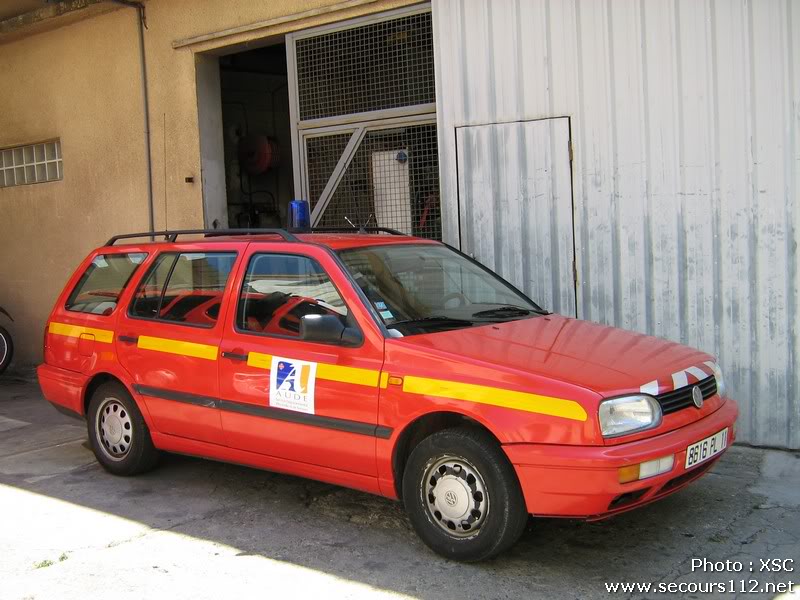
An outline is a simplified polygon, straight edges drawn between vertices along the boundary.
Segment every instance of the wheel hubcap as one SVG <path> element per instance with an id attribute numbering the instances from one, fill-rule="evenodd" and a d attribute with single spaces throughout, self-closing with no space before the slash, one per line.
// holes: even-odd
<path id="1" fill-rule="evenodd" d="M 121 460 L 126 456 L 130 449 L 133 431 L 132 421 L 129 413 L 119 401 L 113 398 L 108 398 L 103 401 L 97 414 L 96 431 L 101 447 L 106 455 L 113 460 Z"/>
<path id="2" fill-rule="evenodd" d="M 433 520 L 449 534 L 458 537 L 466 537 L 475 535 L 485 520 L 489 507 L 489 501 L 484 481 L 478 470 L 463 458 L 450 456 L 446 456 L 432 463 L 426 471 L 423 481 L 424 501 Z"/>
<path id="3" fill-rule="evenodd" d="M 4 335 L 0 334 L 0 365 L 2 365 L 5 361 L 8 349 L 8 345 Z"/>

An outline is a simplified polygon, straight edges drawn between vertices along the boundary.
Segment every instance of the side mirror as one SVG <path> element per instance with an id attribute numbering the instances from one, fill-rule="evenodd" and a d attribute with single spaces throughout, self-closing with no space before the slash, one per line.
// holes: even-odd
<path id="1" fill-rule="evenodd" d="M 362 333 L 357 329 L 352 327 L 346 327 L 338 316 L 330 315 L 306 315 L 301 317 L 300 322 L 300 338 L 306 341 L 313 342 L 342 344 L 351 346 L 358 345 L 363 341 Z"/>

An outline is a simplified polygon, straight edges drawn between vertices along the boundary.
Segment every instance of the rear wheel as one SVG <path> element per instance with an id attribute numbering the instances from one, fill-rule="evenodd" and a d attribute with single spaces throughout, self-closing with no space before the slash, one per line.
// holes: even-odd
<path id="1" fill-rule="evenodd" d="M 11 337 L 8 331 L 4 328 L 0 326 L 0 374 L 2 374 L 8 367 L 13 357 L 13 353 L 14 349 Z"/>
<path id="2" fill-rule="evenodd" d="M 98 462 L 108 471 L 117 475 L 132 475 L 144 472 L 154 467 L 159 457 L 159 452 L 153 445 L 148 428 L 134 400 L 121 384 L 110 382 L 99 386 L 92 396 L 87 413 L 88 432 L 91 445 Z"/>
<path id="3" fill-rule="evenodd" d="M 469 428 L 457 428 L 438 432 L 423 440 L 411 453 L 403 477 L 403 500 L 413 526 L 422 540 L 437 553 L 451 559 L 465 561 L 477 561 L 492 557 L 511 547 L 521 536 L 528 518 L 523 496 L 513 468 L 497 443 L 491 436 L 481 430 Z"/>

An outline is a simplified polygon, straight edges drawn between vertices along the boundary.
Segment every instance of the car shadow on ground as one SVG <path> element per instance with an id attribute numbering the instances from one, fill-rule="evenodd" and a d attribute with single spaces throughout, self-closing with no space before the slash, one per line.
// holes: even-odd
<path id="1" fill-rule="evenodd" d="M 427 599 L 491 597 L 606 597 L 605 581 L 671 581 L 691 576 L 689 562 L 694 557 L 713 559 L 760 552 L 758 538 L 786 516 L 747 489 L 759 478 L 760 452 L 735 447 L 697 484 L 653 505 L 600 522 L 532 518 L 521 541 L 509 553 L 479 564 L 461 564 L 441 558 L 429 551 L 414 534 L 399 503 L 359 492 L 295 477 L 189 457 L 165 454 L 157 470 L 134 478 L 114 477 L 94 463 L 81 423 L 58 415 L 41 397 L 34 384 L 0 381 L 0 416 L 20 424 L 0 434 L 0 488 L 6 486 L 63 502 L 63 518 L 70 519 L 70 506 L 94 509 L 88 521 L 108 534 L 60 538 L 65 553 L 88 547 L 98 551 L 128 543 L 141 543 L 143 537 L 165 531 L 228 548 L 238 556 L 260 556 L 385 590 Z M 106 514 L 145 526 L 131 536 L 104 521 Z M 29 544 L 42 546 L 41 541 L 8 539 L 7 544 Z M 60 518 L 56 513 L 41 516 L 43 520 Z"/>

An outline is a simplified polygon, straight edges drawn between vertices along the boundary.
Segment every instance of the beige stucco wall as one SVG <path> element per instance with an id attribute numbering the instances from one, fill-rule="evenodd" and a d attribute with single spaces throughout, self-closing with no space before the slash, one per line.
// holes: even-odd
<path id="1" fill-rule="evenodd" d="M 17 346 L 17 365 L 31 364 L 40 360 L 43 327 L 53 302 L 79 261 L 92 249 L 115 233 L 147 230 L 148 218 L 146 170 L 136 14 L 132 9 L 123 8 L 0 45 L 0 148 L 57 138 L 61 138 L 64 176 L 63 181 L 0 189 L 0 302 L 16 320 L 9 326 Z M 378 1 L 273 0 L 267 3 L 244 0 L 150 0 L 146 5 L 148 28 L 145 35 L 150 103 L 152 165 L 156 229 L 203 226 L 197 99 L 195 81 L 195 52 L 221 53 L 263 43 L 264 39 L 312 26 L 410 4 L 408 0 Z M 339 7 L 333 10 L 175 49 L 172 42 L 326 7 Z M 185 183 L 185 177 L 194 177 L 194 183 Z"/>

